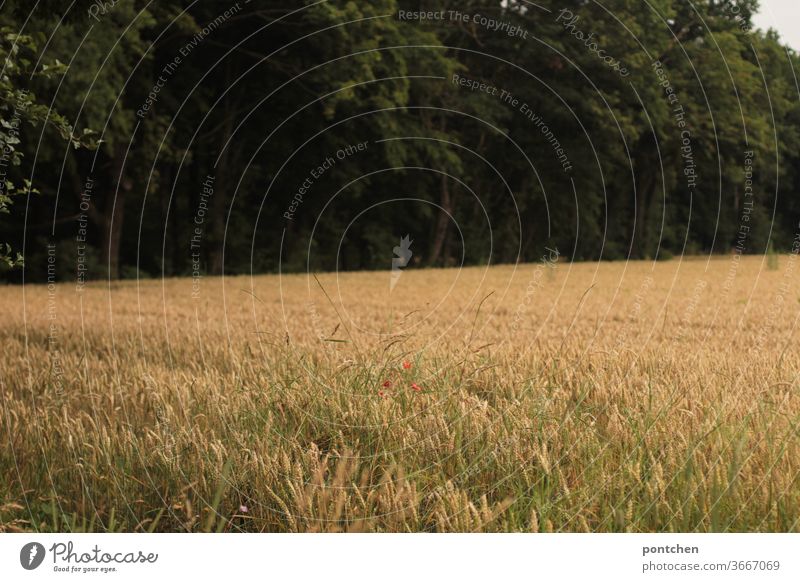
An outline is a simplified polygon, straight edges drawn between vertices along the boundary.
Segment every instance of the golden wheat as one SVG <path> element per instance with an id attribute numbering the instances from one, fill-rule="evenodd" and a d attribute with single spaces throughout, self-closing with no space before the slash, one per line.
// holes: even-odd
<path id="1" fill-rule="evenodd" d="M 72 284 L 0 288 L 2 356 L 0 378 L 2 384 L 0 526 L 4 530 L 312 531 L 798 531 L 800 472 L 797 328 L 799 271 L 791 254 L 770 271 L 761 257 L 675 260 L 667 263 L 542 264 L 405 272 L 391 292 L 388 273 L 232 277 L 194 282 L 188 279 L 92 284 L 80 291 Z"/>

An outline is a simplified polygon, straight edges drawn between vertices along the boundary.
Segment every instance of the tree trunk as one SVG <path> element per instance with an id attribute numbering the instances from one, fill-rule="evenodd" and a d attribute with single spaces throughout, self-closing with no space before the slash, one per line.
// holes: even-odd
<path id="1" fill-rule="evenodd" d="M 452 213 L 452 198 L 450 193 L 448 177 L 442 173 L 441 180 L 441 194 L 440 209 L 434 229 L 434 234 L 430 250 L 429 265 L 434 266 L 438 264 L 442 255 L 442 251 Z"/>
<path id="2" fill-rule="evenodd" d="M 634 167 L 636 172 L 635 179 L 636 188 L 635 197 L 635 214 L 632 253 L 634 258 L 642 259 L 647 258 L 649 238 L 649 226 L 646 221 L 654 198 L 661 166 L 656 160 L 652 160 L 648 155 L 639 156 Z M 657 146 L 652 139 L 648 139 L 636 149 L 647 153 Z"/>
<path id="3" fill-rule="evenodd" d="M 103 208 L 101 224 L 99 224 L 101 237 L 101 260 L 103 265 L 107 267 L 109 280 L 118 280 L 120 273 L 120 254 L 126 198 L 132 187 L 132 183 L 123 176 L 126 153 L 125 149 L 120 148 L 114 152 L 112 161 L 111 182 L 111 190 Z"/>
<path id="4" fill-rule="evenodd" d="M 218 143 L 225 146 L 216 168 L 214 192 L 210 200 L 208 233 L 209 257 L 209 273 L 216 276 L 223 275 L 224 261 L 225 230 L 227 219 L 227 191 L 231 182 L 230 178 L 231 174 L 230 168 L 232 161 L 238 159 L 238 148 L 231 139 L 235 126 L 235 113 L 236 103 L 227 102 L 225 109 L 225 118 L 222 125 Z"/>
<path id="5" fill-rule="evenodd" d="M 218 165 L 214 183 L 215 183 L 214 193 L 210 201 L 208 241 L 209 249 L 209 274 L 216 276 L 223 275 L 226 213 L 226 197 L 225 192 L 228 182 L 228 173 L 229 151 L 232 146 L 228 140 L 230 134 L 226 131 L 226 139 L 220 143 L 228 143 L 227 148 Z"/>

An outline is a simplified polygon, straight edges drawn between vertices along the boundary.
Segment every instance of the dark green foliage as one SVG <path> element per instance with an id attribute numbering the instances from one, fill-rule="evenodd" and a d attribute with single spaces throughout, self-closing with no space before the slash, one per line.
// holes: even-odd
<path id="1" fill-rule="evenodd" d="M 577 260 L 641 258 L 664 260 L 684 253 L 783 252 L 791 248 L 800 217 L 797 199 L 800 109 L 794 67 L 798 58 L 773 34 L 750 30 L 755 1 L 612 0 L 604 3 L 580 1 L 501 2 L 376 0 L 372 2 L 212 2 L 119 0 L 115 2 L 79 2 L 67 13 L 61 3 L 39 4 L 32 14 L 22 3 L 4 3 L 2 50 L 8 64 L 2 80 L 0 106 L 4 128 L 22 88 L 47 96 L 64 118 L 31 104 L 24 122 L 49 121 L 59 131 L 20 141 L 5 128 L 0 134 L 15 169 L 0 196 L 0 210 L 9 211 L 10 194 L 40 192 L 2 218 L 2 241 L 27 250 L 27 280 L 42 279 L 46 242 L 54 238 L 62 248 L 60 272 L 69 275 L 80 245 L 79 226 L 84 223 L 90 277 L 318 270 L 388 269 L 400 237 L 411 235 L 414 267 L 535 261 L 552 249 Z M 446 19 L 422 22 L 398 18 L 398 11 L 446 11 Z M 453 83 L 454 75 L 511 93 L 510 99 Z M 97 150 L 70 148 L 57 134 L 80 146 L 89 128 L 102 140 Z M 450 9 L 486 19 L 467 22 L 449 16 Z M 337 159 L 337 151 L 363 142 L 366 147 Z M 317 178 L 309 178 L 330 157 L 336 161 Z M 504 25 L 493 31 L 488 19 Z"/>

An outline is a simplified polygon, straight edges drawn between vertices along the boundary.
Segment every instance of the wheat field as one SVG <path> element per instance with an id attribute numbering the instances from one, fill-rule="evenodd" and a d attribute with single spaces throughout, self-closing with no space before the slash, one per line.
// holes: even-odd
<path id="1" fill-rule="evenodd" d="M 659 262 L 572 264 L 547 257 L 536 264 L 403 272 L 392 291 L 389 272 L 126 281 L 0 288 L 2 360 L 0 529 L 7 531 L 579 531 L 799 531 L 800 510 L 800 416 L 798 332 L 800 266 L 794 254 L 775 258 L 734 256 Z"/>

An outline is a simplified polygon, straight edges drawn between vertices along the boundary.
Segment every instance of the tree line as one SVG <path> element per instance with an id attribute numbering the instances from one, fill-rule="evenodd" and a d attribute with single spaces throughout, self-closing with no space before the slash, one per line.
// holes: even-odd
<path id="1" fill-rule="evenodd" d="M 799 229 L 798 160 L 800 152 L 797 56 L 776 34 L 753 29 L 756 0 L 560 0 L 483 2 L 422 0 L 316 1 L 76 0 L 72 3 L 5 1 L 0 9 L 0 120 L 0 204 L 5 281 L 45 279 L 49 244 L 56 247 L 60 280 L 317 270 L 390 269 L 393 249 L 406 236 L 416 267 L 536 261 L 557 248 L 561 257 L 576 260 L 666 259 L 681 254 L 789 251 Z"/>

